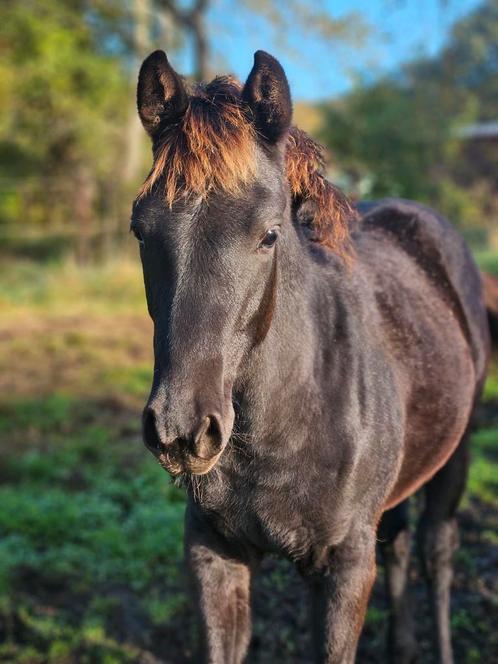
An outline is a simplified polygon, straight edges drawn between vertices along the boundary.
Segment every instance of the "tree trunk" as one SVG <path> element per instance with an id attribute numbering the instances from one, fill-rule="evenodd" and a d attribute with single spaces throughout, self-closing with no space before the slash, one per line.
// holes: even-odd
<path id="1" fill-rule="evenodd" d="M 209 5 L 209 0 L 196 0 L 192 4 L 190 8 L 184 9 L 177 0 L 155 0 L 157 6 L 162 9 L 164 13 L 170 16 L 177 30 L 184 32 L 193 40 L 193 53 L 194 65 L 193 78 L 198 81 L 206 80 L 208 74 L 209 58 L 209 51 L 207 31 L 205 20 L 206 13 Z"/>
<path id="2" fill-rule="evenodd" d="M 209 58 L 208 51 L 208 45 L 205 22 L 205 14 L 208 2 L 200 0 L 192 10 L 189 21 L 194 43 L 194 78 L 198 81 L 206 80 L 208 75 L 208 62 Z"/>
<path id="3" fill-rule="evenodd" d="M 84 264 L 88 262 L 91 254 L 91 246 L 94 223 L 94 207 L 95 183 L 87 167 L 81 165 L 77 171 L 75 181 L 75 186 L 73 198 L 73 210 L 76 224 L 77 242 L 76 250 L 77 260 L 80 264 Z"/>
<path id="4" fill-rule="evenodd" d="M 123 168 L 123 179 L 126 184 L 133 183 L 138 174 L 141 162 L 141 149 L 143 137 L 143 130 L 137 112 L 135 100 L 133 101 L 126 131 L 126 147 L 125 158 Z M 134 65 L 133 69 L 137 73 L 142 59 L 145 57 L 150 47 L 149 27 L 150 5 L 150 0 L 133 0 L 134 38 Z"/>

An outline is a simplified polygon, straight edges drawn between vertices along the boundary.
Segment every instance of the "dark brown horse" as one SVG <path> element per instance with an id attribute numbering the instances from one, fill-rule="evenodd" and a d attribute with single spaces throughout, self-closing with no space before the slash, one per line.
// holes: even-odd
<path id="1" fill-rule="evenodd" d="M 292 559 L 310 585 L 316 662 L 353 663 L 375 572 L 376 540 L 381 542 L 391 602 L 389 649 L 391 661 L 402 664 L 415 660 L 415 640 L 406 587 L 410 551 L 406 499 L 423 486 L 424 506 L 418 529 L 419 548 L 430 591 L 439 661 L 450 664 L 449 594 L 457 532 L 454 515 L 465 484 L 467 468 L 467 430 L 484 381 L 488 354 L 488 331 L 479 274 L 463 241 L 447 221 L 418 204 L 395 199 L 363 206 L 360 223 L 344 196 L 323 177 L 320 147 L 291 125 L 292 107 L 287 79 L 278 61 L 260 50 L 244 88 L 227 76 L 189 90 L 159 50 L 144 60 L 139 77 L 137 109 L 153 142 L 154 166 L 133 208 L 132 229 L 139 240 L 149 311 L 154 323 L 155 376 L 143 420 L 145 442 L 164 468 L 187 486 L 186 553 L 201 619 L 201 657 L 212 664 L 236 664 L 244 659 L 250 639 L 250 576 L 265 552 L 277 552 Z"/>

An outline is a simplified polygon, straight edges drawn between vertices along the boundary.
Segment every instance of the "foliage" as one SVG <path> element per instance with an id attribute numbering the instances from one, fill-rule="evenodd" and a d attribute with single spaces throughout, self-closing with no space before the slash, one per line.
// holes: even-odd
<path id="1" fill-rule="evenodd" d="M 446 117 L 452 116 L 463 108 L 473 109 L 480 121 L 496 120 L 496 105 L 498 98 L 497 63 L 498 53 L 498 4 L 493 0 L 484 0 L 474 11 L 464 17 L 453 27 L 447 46 L 438 57 L 412 63 L 405 72 L 406 80 L 425 86 L 426 91 L 439 103 L 433 109 Z"/>
<path id="2" fill-rule="evenodd" d="M 427 179 L 427 167 L 433 163 L 434 148 L 438 151 L 448 131 L 440 125 L 429 124 L 426 117 L 421 114 L 416 99 L 411 91 L 394 85 L 389 81 L 383 81 L 371 87 L 356 90 L 343 101 L 325 110 L 327 127 L 325 138 L 341 168 L 358 182 L 366 182 L 369 191 L 364 192 L 376 197 L 394 195 L 413 198 L 427 197 L 433 187 L 432 181 Z"/>
<path id="3" fill-rule="evenodd" d="M 80 263 L 97 251 L 90 238 L 103 235 L 103 243 L 125 231 L 129 205 L 148 166 L 148 143 L 138 121 L 134 102 L 136 74 L 141 58 L 156 47 L 166 48 L 170 51 L 191 50 L 195 78 L 208 77 L 211 72 L 214 37 L 221 17 L 234 14 L 231 1 L 211 16 L 212 3 L 208 0 L 198 0 L 188 3 L 172 0 L 45 0 L 38 2 L 20 0 L 14 3 L 1 3 L 0 15 L 0 228 L 19 232 L 31 226 L 71 229 Z M 298 0 L 288 3 L 254 2 L 247 0 L 236 14 L 245 22 L 262 23 L 278 37 L 292 21 L 306 19 L 307 31 L 318 38 L 343 43 L 361 39 L 362 24 L 357 15 L 334 19 L 324 3 L 311 11 L 308 1 Z"/>
<path id="4" fill-rule="evenodd" d="M 494 192 L 498 183 L 496 176 L 498 161 L 496 145 L 477 147 L 465 142 L 459 133 L 461 127 L 470 123 L 495 118 L 498 104 L 496 49 L 498 30 L 498 6 L 493 0 L 489 0 L 455 25 L 446 48 L 437 57 L 415 61 L 397 73 L 372 84 L 358 87 L 345 98 L 323 108 L 324 122 L 323 136 L 334 158 L 345 171 L 358 194 L 374 197 L 397 196 L 417 199 L 432 204 L 463 227 L 477 227 L 492 223 L 498 213 Z"/>
<path id="5" fill-rule="evenodd" d="M 26 0 L 14 3 L 4 3 L 1 10 L 0 33 L 2 52 L 0 72 L 2 103 L 0 107 L 0 174 L 8 193 L 0 199 L 0 222 L 9 222 L 65 224 L 69 218 L 80 224 L 86 222 L 84 206 L 91 207 L 116 164 L 121 146 L 120 127 L 124 124 L 127 97 L 129 90 L 121 62 L 98 42 L 98 31 L 92 28 L 92 3 L 85 0 L 64 3 L 54 0 L 32 3 Z"/>
<path id="6" fill-rule="evenodd" d="M 296 24 L 303 37 L 310 37 L 315 41 L 323 41 L 331 50 L 346 45 L 353 45 L 357 47 L 364 44 L 370 33 L 370 29 L 364 17 L 358 12 L 350 12 L 340 17 L 334 16 L 326 0 L 317 0 L 312 3 L 302 0 L 287 0 L 287 2 L 277 2 L 269 0 L 243 0 L 240 4 L 241 11 L 238 18 L 246 25 L 253 23 L 263 24 L 272 31 L 278 47 L 306 59 L 306 50 L 292 39 L 295 34 Z M 231 3 L 227 1 L 225 11 L 229 12 Z"/>

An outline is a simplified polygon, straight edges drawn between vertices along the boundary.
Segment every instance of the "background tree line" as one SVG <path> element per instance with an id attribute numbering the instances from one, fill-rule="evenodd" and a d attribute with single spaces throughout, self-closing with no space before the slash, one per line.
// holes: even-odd
<path id="1" fill-rule="evenodd" d="M 498 120 L 498 1 L 489 0 L 454 26 L 446 46 L 436 58 L 413 61 L 398 71 L 369 86 L 358 86 L 353 92 L 337 102 L 323 106 L 322 137 L 330 148 L 350 187 L 359 194 L 374 197 L 399 196 L 421 200 L 435 206 L 464 229 L 486 230 L 498 225 L 498 124 L 494 136 L 483 140 L 472 140 L 466 131 L 467 127 Z"/>

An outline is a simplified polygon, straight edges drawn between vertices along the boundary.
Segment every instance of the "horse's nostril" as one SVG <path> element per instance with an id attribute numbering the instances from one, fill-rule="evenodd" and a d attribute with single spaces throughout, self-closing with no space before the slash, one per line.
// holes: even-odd
<path id="1" fill-rule="evenodd" d="M 143 436 L 145 444 L 150 450 L 157 452 L 163 450 L 163 445 L 160 439 L 157 429 L 157 423 L 156 416 L 153 410 L 149 408 L 144 414 L 143 425 Z"/>
<path id="2" fill-rule="evenodd" d="M 147 406 L 143 413 L 143 440 L 145 445 L 156 457 L 161 458 L 164 454 L 170 463 L 182 464 L 190 456 L 207 461 L 219 454 L 223 446 L 223 437 L 222 420 L 216 415 L 209 415 L 204 417 L 193 432 L 187 433 L 180 437 L 168 438 L 162 412 L 158 413 L 153 407 Z"/>
<path id="3" fill-rule="evenodd" d="M 209 437 L 216 445 L 220 446 L 222 442 L 222 435 L 220 422 L 216 416 L 207 416 L 210 421 L 205 435 Z"/>
<path id="4" fill-rule="evenodd" d="M 223 437 L 220 419 L 215 415 L 210 415 L 205 417 L 199 429 L 195 439 L 196 455 L 202 458 L 210 458 L 220 450 L 223 442 Z"/>

